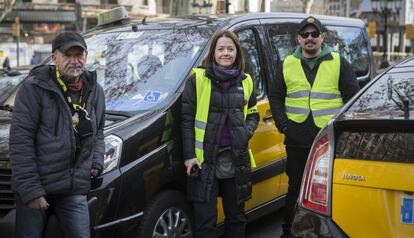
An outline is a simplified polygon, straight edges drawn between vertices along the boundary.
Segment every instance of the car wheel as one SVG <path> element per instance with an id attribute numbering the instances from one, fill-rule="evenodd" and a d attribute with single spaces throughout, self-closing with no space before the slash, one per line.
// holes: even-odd
<path id="1" fill-rule="evenodd" d="M 140 237 L 148 237 L 159 238 L 163 237 L 168 238 L 190 238 L 193 236 L 192 217 L 190 208 L 183 194 L 176 191 L 165 191 L 159 195 L 149 204 L 144 213 L 144 217 L 141 224 L 141 232 Z"/>

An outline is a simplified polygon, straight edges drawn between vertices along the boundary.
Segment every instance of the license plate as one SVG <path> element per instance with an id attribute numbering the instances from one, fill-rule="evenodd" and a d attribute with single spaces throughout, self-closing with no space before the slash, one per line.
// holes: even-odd
<path id="1" fill-rule="evenodd" d="M 414 224 L 414 199 L 412 198 L 404 197 L 402 198 L 401 215 L 401 223 L 404 224 Z"/>

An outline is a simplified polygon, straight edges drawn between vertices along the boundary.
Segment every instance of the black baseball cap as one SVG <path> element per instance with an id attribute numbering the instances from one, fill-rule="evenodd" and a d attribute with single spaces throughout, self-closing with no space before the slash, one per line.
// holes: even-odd
<path id="1" fill-rule="evenodd" d="M 87 49 L 86 43 L 82 36 L 78 33 L 72 31 L 68 31 L 66 32 L 61 33 L 53 40 L 52 45 L 52 52 L 53 52 L 58 49 L 60 52 L 64 53 L 68 50 L 73 47 L 78 47 L 82 48 L 85 52 Z"/>
<path id="2" fill-rule="evenodd" d="M 311 25 L 315 27 L 319 32 L 323 32 L 323 28 L 324 29 L 320 21 L 316 18 L 312 16 L 309 16 L 300 22 L 299 27 L 298 33 L 302 32 L 302 31 L 306 26 Z"/>

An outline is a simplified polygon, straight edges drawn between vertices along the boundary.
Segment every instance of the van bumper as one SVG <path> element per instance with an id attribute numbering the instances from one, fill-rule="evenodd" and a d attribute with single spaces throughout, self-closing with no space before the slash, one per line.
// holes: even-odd
<path id="1" fill-rule="evenodd" d="M 291 228 L 291 237 L 335 237 L 348 237 L 334 222 L 330 217 L 326 217 L 301 207 L 297 206 Z"/>

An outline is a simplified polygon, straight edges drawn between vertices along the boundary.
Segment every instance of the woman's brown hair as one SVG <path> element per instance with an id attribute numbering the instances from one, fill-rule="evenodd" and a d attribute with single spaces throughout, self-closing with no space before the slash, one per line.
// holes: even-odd
<path id="1" fill-rule="evenodd" d="M 206 68 L 211 69 L 213 64 L 215 60 L 214 58 L 215 50 L 217 43 L 218 39 L 222 37 L 227 37 L 231 39 L 235 45 L 237 51 L 236 58 L 234 64 L 236 67 L 240 72 L 244 72 L 245 66 L 245 61 L 243 55 L 243 53 L 240 42 L 236 34 L 231 31 L 227 30 L 223 30 L 214 34 L 212 38 L 212 42 L 207 57 L 203 60 L 202 65 Z"/>

